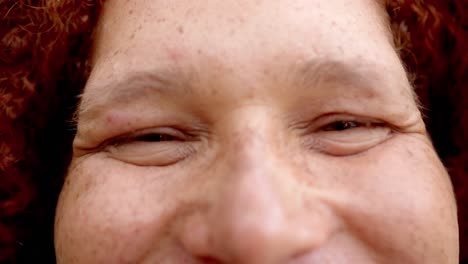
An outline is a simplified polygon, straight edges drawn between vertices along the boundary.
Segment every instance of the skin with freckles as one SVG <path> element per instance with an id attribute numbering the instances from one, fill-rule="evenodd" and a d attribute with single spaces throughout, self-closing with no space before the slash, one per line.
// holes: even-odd
<path id="1" fill-rule="evenodd" d="M 383 8 L 373 0 L 266 0 L 184 1 L 108 0 L 105 4 L 98 26 L 91 60 L 93 67 L 78 110 L 78 130 L 74 143 L 74 154 L 57 207 L 55 229 L 57 263 L 435 263 L 458 263 L 458 232 L 455 204 L 450 181 L 430 142 L 404 69 L 393 47 Z"/>

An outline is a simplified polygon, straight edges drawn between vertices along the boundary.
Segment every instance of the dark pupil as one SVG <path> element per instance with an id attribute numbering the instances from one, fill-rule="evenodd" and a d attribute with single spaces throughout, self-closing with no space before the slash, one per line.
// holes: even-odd
<path id="1" fill-rule="evenodd" d="M 333 130 L 340 131 L 346 130 L 352 128 L 356 128 L 358 126 L 357 123 L 349 121 L 341 121 L 333 124 Z"/>
<path id="2" fill-rule="evenodd" d="M 172 136 L 164 134 L 146 134 L 148 135 L 143 135 L 137 138 L 138 141 L 154 142 L 171 141 L 175 140 L 176 139 Z"/>

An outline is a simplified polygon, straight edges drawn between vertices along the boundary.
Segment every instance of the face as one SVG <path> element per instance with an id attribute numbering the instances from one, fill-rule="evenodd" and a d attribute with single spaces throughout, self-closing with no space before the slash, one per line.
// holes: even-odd
<path id="1" fill-rule="evenodd" d="M 83 95 L 78 115 L 78 130 L 74 143 L 74 156 L 58 203 L 55 230 L 55 244 L 58 263 L 454 263 L 458 263 L 458 234 L 455 206 L 450 181 L 429 140 L 404 70 L 393 47 L 383 8 L 373 0 L 269 0 L 182 1 L 108 0 L 105 4 L 96 34 L 92 59 L 93 69 Z"/>

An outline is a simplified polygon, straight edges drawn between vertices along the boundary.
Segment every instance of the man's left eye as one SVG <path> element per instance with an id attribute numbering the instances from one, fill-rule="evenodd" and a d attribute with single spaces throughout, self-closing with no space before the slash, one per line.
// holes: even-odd
<path id="1" fill-rule="evenodd" d="M 326 117 L 318 122 L 321 124 L 309 134 L 310 139 L 309 147 L 329 155 L 336 156 L 345 156 L 359 153 L 369 149 L 381 143 L 390 137 L 392 133 L 392 129 L 384 122 L 372 119 L 346 116 L 339 116 Z"/>

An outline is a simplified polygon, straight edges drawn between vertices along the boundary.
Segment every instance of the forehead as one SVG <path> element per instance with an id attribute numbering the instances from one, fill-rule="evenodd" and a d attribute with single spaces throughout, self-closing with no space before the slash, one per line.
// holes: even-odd
<path id="1" fill-rule="evenodd" d="M 156 63 L 181 63 L 211 60 L 221 60 L 227 65 L 251 64 L 253 60 L 269 64 L 279 58 L 288 57 L 295 59 L 321 57 L 330 57 L 342 59 L 355 59 L 361 57 L 377 60 L 383 56 L 395 57 L 393 51 L 385 20 L 383 9 L 375 0 L 280 0 L 276 1 L 258 0 L 233 0 L 179 1 L 111 0 L 106 2 L 96 36 L 93 62 L 111 63 L 113 70 L 150 66 Z M 123 61 L 124 65 L 119 65 L 118 61 Z"/>
<path id="2" fill-rule="evenodd" d="M 373 85 L 380 94 L 406 94 L 407 98 L 412 98 L 411 90 L 403 67 L 393 47 L 384 9 L 376 0 L 222 0 L 189 1 L 165 0 L 150 1 L 142 0 L 108 0 L 105 5 L 94 38 L 94 47 L 91 58 L 93 69 L 83 96 L 82 108 L 97 100 L 107 100 L 109 94 L 116 92 L 116 83 L 126 84 L 128 79 L 141 73 L 156 73 L 163 79 L 185 86 L 191 86 L 201 95 L 206 94 L 208 87 L 216 87 L 217 92 L 232 98 L 234 92 L 249 95 L 254 87 L 263 89 L 263 95 L 269 95 L 282 84 L 290 86 L 291 82 L 283 80 L 291 76 L 302 77 L 291 73 L 298 70 L 298 66 L 318 63 L 328 65 L 347 65 L 359 76 L 367 75 L 371 79 L 380 80 L 386 85 Z M 286 97 L 295 95 L 289 92 Z"/>

